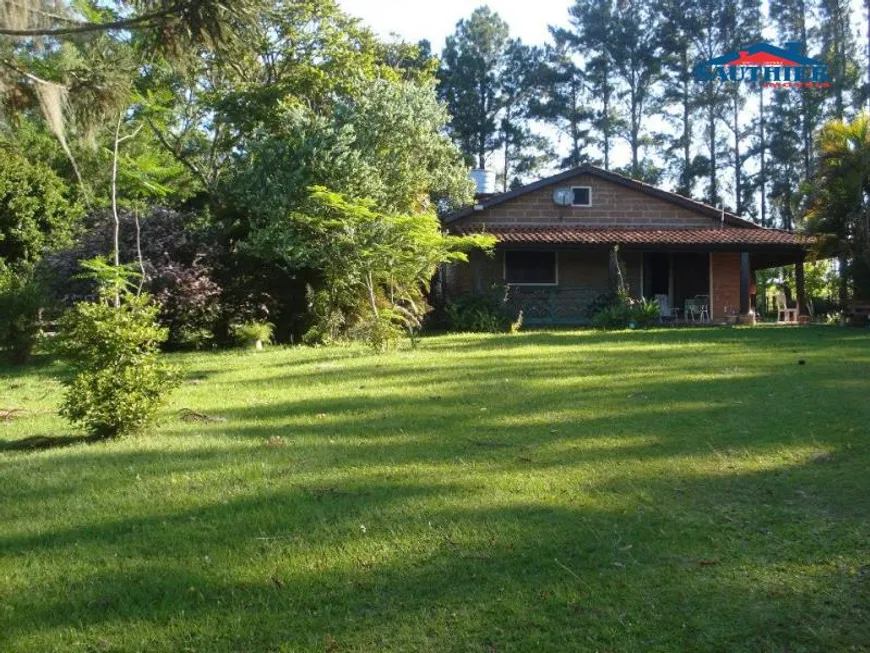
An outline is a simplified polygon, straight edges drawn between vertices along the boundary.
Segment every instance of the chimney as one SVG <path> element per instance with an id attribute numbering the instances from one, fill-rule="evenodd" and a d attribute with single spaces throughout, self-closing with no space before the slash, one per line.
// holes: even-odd
<path id="1" fill-rule="evenodd" d="M 494 171 L 481 169 L 474 169 L 470 171 L 470 177 L 476 184 L 475 195 L 476 199 L 484 199 L 496 193 L 496 180 Z"/>

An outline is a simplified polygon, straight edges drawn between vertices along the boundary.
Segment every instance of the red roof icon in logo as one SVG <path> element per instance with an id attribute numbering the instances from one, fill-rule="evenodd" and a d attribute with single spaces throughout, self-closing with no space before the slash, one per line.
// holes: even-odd
<path id="1" fill-rule="evenodd" d="M 798 66 L 798 63 L 772 53 L 761 51 L 756 52 L 752 54 L 745 50 L 740 50 L 738 58 L 728 62 L 724 65 L 733 66 Z"/>

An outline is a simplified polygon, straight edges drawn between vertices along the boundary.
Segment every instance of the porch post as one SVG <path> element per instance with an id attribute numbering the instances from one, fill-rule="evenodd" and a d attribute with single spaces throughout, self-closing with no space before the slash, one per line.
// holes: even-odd
<path id="1" fill-rule="evenodd" d="M 740 315 L 744 316 L 749 314 L 750 305 L 750 279 L 751 275 L 750 256 L 748 252 L 740 252 L 740 259 L 739 299 L 739 311 Z"/>
<path id="2" fill-rule="evenodd" d="M 804 256 L 803 252 L 795 265 L 796 297 L 796 304 L 798 311 L 798 315 L 809 315 L 806 298 L 805 289 Z"/>

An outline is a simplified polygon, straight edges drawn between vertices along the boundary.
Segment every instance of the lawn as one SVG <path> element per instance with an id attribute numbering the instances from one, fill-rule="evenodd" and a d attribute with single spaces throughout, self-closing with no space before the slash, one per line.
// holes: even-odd
<path id="1" fill-rule="evenodd" d="M 59 399 L 58 368 L 44 362 L 22 370 L 0 369 L 0 407 L 29 410 L 0 426 L 0 651 L 53 651 L 832 651 L 870 651 L 870 333 L 861 330 L 756 328 L 653 331 L 644 333 L 546 332 L 501 336 L 452 336 L 423 339 L 418 349 L 377 356 L 356 348 L 274 348 L 262 353 L 234 352 L 173 356 L 187 366 L 187 380 L 162 411 L 153 432 L 118 442 L 86 444 L 53 412 Z M 29 450 L 47 436 L 64 447 Z M 185 421 L 185 408 L 217 421 Z"/>

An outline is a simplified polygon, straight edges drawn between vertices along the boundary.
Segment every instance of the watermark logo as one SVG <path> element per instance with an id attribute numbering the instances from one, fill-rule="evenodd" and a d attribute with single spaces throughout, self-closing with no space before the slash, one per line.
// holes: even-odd
<path id="1" fill-rule="evenodd" d="M 757 43 L 736 51 L 698 63 L 693 70 L 696 81 L 706 82 L 759 84 L 763 87 L 786 88 L 827 88 L 831 86 L 827 66 L 823 61 L 803 55 L 804 48 L 801 42 L 788 42 L 781 48 L 768 43 Z"/>

